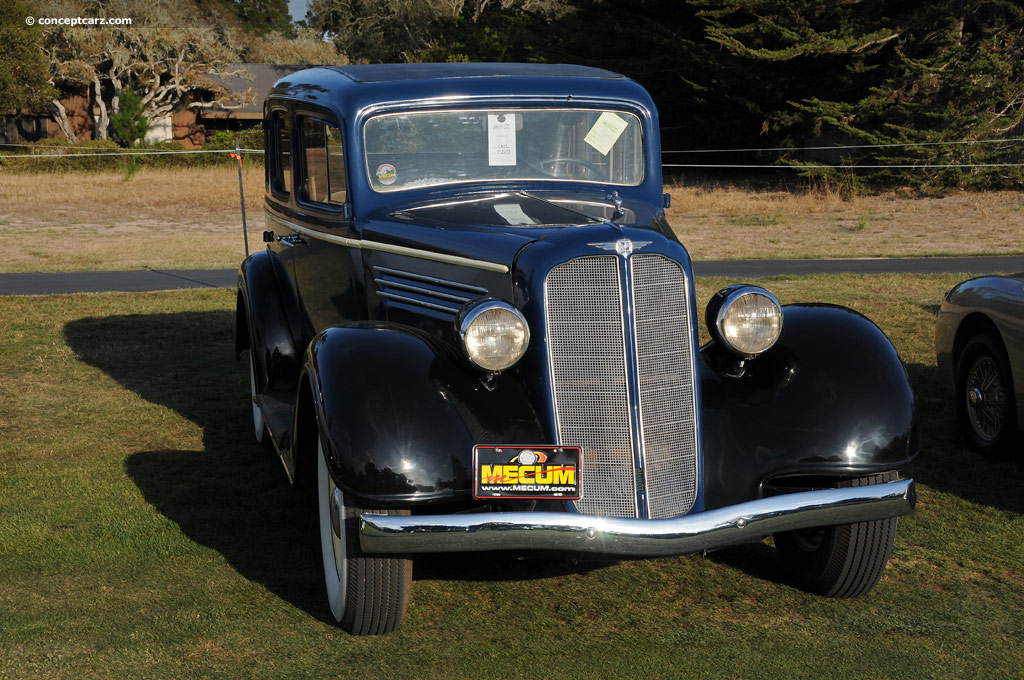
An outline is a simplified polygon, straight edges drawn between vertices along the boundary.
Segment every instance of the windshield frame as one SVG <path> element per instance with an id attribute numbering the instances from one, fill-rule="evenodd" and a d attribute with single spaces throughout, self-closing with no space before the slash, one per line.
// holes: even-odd
<path id="1" fill-rule="evenodd" d="M 363 111 L 359 127 L 359 156 L 364 167 L 367 186 L 380 197 L 420 190 L 434 191 L 462 185 L 505 186 L 512 184 L 582 184 L 600 187 L 632 189 L 642 186 L 648 179 L 648 164 L 649 142 L 646 109 L 636 107 L 635 103 L 616 100 L 575 100 L 570 97 L 563 101 L 489 100 L 485 101 L 460 99 L 411 102 L 402 102 L 400 106 L 375 106 Z M 624 183 L 601 179 L 550 176 L 468 177 L 404 186 L 394 189 L 378 186 L 374 179 L 374 165 L 367 155 L 367 127 L 374 121 L 386 117 L 440 113 L 486 115 L 493 113 L 526 113 L 549 112 L 609 113 L 628 118 L 631 125 L 636 123 L 638 151 L 635 161 L 637 176 L 634 182 Z"/>

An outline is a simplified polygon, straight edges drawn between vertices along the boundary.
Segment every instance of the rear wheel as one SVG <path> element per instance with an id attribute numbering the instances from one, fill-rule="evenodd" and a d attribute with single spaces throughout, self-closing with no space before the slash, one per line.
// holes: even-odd
<path id="1" fill-rule="evenodd" d="M 321 543 L 327 594 L 333 616 L 343 629 L 352 634 L 361 635 L 390 633 L 398 628 L 407 608 L 411 591 L 412 562 L 408 559 L 385 556 L 364 555 L 359 547 L 358 524 L 360 514 L 409 514 L 405 510 L 366 510 L 350 505 L 342 492 L 335 484 L 328 470 L 323 446 L 321 442 L 318 446 L 319 461 L 318 474 L 318 497 Z"/>
<path id="2" fill-rule="evenodd" d="M 828 597 L 852 597 L 864 595 L 871 591 L 880 580 L 893 548 L 898 521 L 893 518 L 837 526 L 813 528 L 775 534 L 774 541 L 778 555 L 791 578 L 803 588 L 813 593 Z M 898 475 L 894 472 L 841 482 L 838 486 L 862 486 L 894 481 Z"/>
<path id="3" fill-rule="evenodd" d="M 251 395 L 251 403 L 255 440 L 262 445 L 266 442 L 266 426 L 262 410 L 258 403 L 256 398 L 258 393 L 257 376 L 255 365 L 254 351 L 250 347 L 249 356 L 249 368 Z"/>
<path id="4" fill-rule="evenodd" d="M 1000 340 L 989 333 L 982 333 L 971 338 L 965 343 L 957 361 L 956 406 L 962 432 L 972 448 L 983 453 L 1006 453 L 1012 449 L 1017 437 L 1016 407 L 1012 382 L 1005 350 Z"/>

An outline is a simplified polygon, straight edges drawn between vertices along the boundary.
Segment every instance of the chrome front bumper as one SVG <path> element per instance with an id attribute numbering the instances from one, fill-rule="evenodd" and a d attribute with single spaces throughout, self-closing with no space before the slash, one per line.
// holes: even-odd
<path id="1" fill-rule="evenodd" d="M 365 553 L 405 553 L 513 550 L 550 550 L 590 552 L 629 556 L 683 555 L 755 541 L 778 532 L 883 519 L 911 514 L 917 498 L 913 479 L 874 485 L 793 493 L 750 501 L 709 511 L 667 519 L 636 519 L 549 512 L 523 512 L 406 516 L 360 515 L 360 546 Z"/>

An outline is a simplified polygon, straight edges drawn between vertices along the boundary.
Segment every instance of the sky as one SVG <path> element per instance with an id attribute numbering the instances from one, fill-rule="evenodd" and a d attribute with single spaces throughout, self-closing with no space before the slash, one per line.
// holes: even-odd
<path id="1" fill-rule="evenodd" d="M 291 16 L 293 21 L 299 21 L 304 19 L 307 10 L 308 0 L 288 0 L 289 13 Z"/>

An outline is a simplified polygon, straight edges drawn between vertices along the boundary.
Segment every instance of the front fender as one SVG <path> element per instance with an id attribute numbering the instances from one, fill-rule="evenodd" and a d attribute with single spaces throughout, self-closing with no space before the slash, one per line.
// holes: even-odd
<path id="1" fill-rule="evenodd" d="M 538 419 L 513 371 L 501 374 L 488 386 L 440 343 L 401 325 L 369 322 L 329 328 L 315 338 L 307 350 L 306 365 L 329 466 L 335 481 L 343 491 L 370 505 L 396 507 L 472 499 L 472 452 L 475 444 L 539 445 L 547 443 Z"/>
<path id="2" fill-rule="evenodd" d="M 772 349 L 749 363 L 744 376 L 734 379 L 723 375 L 724 350 L 712 343 L 701 349 L 700 373 L 703 417 L 706 507 L 710 509 L 750 500 L 764 494 L 763 486 L 781 478 L 860 476 L 904 467 L 916 456 L 919 447 L 914 399 L 906 370 L 890 341 L 874 323 L 853 310 L 829 305 L 787 305 L 782 336 Z"/>

